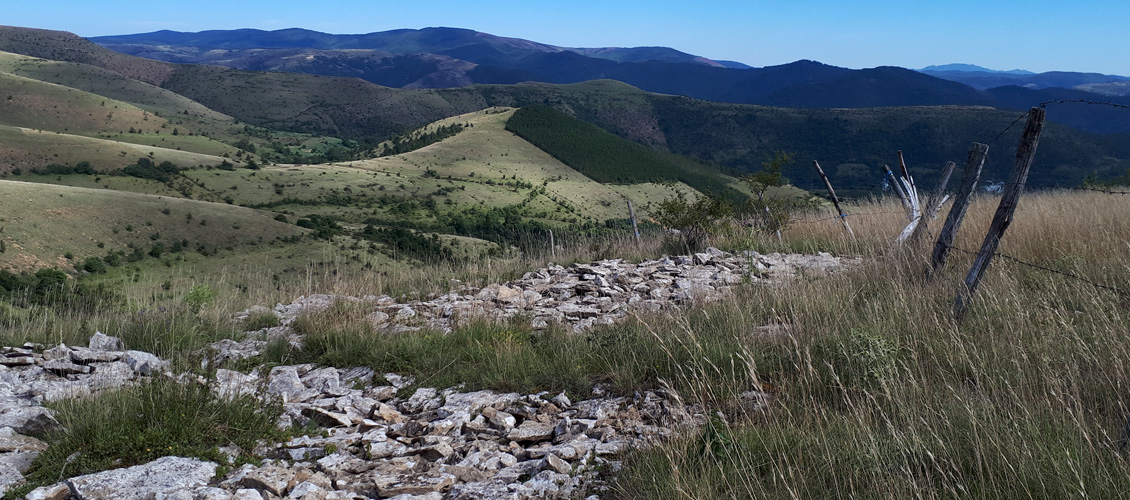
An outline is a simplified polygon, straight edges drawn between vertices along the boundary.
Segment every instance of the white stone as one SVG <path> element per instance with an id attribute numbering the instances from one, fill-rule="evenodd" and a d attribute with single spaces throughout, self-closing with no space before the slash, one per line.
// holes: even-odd
<path id="1" fill-rule="evenodd" d="M 176 457 L 164 457 L 150 463 L 122 469 L 118 469 L 76 477 L 66 481 L 80 498 L 112 498 L 116 500 L 146 500 L 161 494 L 167 494 L 177 491 L 206 486 L 215 475 L 217 464 L 188 458 Z"/>

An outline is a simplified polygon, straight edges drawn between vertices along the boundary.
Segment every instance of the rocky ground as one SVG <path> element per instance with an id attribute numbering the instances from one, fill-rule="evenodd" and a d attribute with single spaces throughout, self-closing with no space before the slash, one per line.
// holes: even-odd
<path id="1" fill-rule="evenodd" d="M 525 394 L 414 387 L 414 381 L 394 374 L 377 374 L 367 368 L 341 368 L 306 365 L 273 367 L 266 373 L 217 369 L 213 380 L 169 373 L 167 363 L 150 354 L 125 349 L 117 338 L 97 333 L 87 347 L 30 345 L 0 348 L 0 492 L 17 485 L 45 444 L 34 437 L 60 427 L 44 403 L 136 383 L 154 377 L 174 377 L 185 383 L 207 384 L 220 398 L 246 394 L 282 402 L 284 410 L 279 426 L 319 429 L 281 444 L 262 442 L 255 450 L 222 450 L 233 458 L 243 452 L 263 460 L 219 474 L 221 464 L 183 457 L 166 457 L 151 463 L 72 478 L 31 492 L 27 499 L 338 499 L 382 498 L 411 499 L 478 499 L 575 498 L 601 494 L 603 477 L 617 469 L 624 451 L 654 443 L 706 421 L 705 410 L 684 404 L 677 394 L 655 391 L 572 402 L 565 394 Z M 388 297 L 346 298 L 314 295 L 268 310 L 279 317 L 283 326 L 250 334 L 246 340 L 216 343 L 212 363 L 256 356 L 270 335 L 284 335 L 300 346 L 301 339 L 288 327 L 299 315 L 331 306 L 336 299 L 371 303 L 373 324 L 390 332 L 427 328 L 446 330 L 472 318 L 502 319 L 522 314 L 539 329 L 555 322 L 577 331 L 617 320 L 634 308 L 657 310 L 715 297 L 742 281 L 779 280 L 800 274 L 823 274 L 845 263 L 833 256 L 759 255 L 735 256 L 711 249 L 701 254 L 632 264 L 614 260 L 565 267 L 553 266 L 526 274 L 521 280 L 479 289 L 467 288 L 428 300 L 399 303 Z M 747 409 L 756 412 L 768 396 L 751 391 L 740 398 Z"/>

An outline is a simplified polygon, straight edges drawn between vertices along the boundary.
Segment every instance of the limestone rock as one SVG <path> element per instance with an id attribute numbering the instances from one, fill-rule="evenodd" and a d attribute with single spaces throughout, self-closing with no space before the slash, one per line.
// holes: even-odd
<path id="1" fill-rule="evenodd" d="M 252 488 L 266 491 L 276 496 L 285 496 L 290 482 L 295 478 L 295 472 L 282 467 L 272 466 L 267 466 L 256 469 L 247 473 L 243 478 L 240 484 L 248 488 Z"/>
<path id="2" fill-rule="evenodd" d="M 116 500 L 143 500 L 200 487 L 207 485 L 215 475 L 217 464 L 194 459 L 169 456 L 146 464 L 76 477 L 67 481 L 75 495 L 81 498 L 112 498 Z"/>
<path id="3" fill-rule="evenodd" d="M 130 368 L 140 375 L 147 376 L 162 372 L 168 368 L 168 363 L 164 361 L 152 354 L 140 351 L 132 351 L 125 351 L 123 358 Z"/>
<path id="4" fill-rule="evenodd" d="M 70 487 L 65 483 L 58 483 L 54 485 L 37 488 L 28 493 L 25 498 L 27 500 L 65 500 L 71 493 Z"/>
<path id="5" fill-rule="evenodd" d="M 28 435 L 41 435 L 61 428 L 52 411 L 40 406 L 24 406 L 22 407 L 11 407 L 0 410 L 0 427 L 11 427 L 16 433 Z"/>

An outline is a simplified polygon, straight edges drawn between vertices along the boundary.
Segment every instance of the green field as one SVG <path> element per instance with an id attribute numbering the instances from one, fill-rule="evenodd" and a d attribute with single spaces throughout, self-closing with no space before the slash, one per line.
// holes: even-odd
<path id="1" fill-rule="evenodd" d="M 280 239 L 303 235 L 307 230 L 273 220 L 271 215 L 244 208 L 175 198 L 114 191 L 0 180 L 0 241 L 4 242 L 4 252 L 0 253 L 0 267 L 22 270 L 50 267 L 69 268 L 89 257 L 103 257 L 114 251 L 129 256 L 138 248 L 145 257 L 159 243 L 167 253 L 178 247 L 186 251 L 212 253 L 230 248 L 279 244 Z"/>

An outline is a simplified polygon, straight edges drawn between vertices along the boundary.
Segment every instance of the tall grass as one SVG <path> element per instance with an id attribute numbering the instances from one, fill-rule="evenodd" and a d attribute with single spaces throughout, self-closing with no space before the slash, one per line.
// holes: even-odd
<path id="1" fill-rule="evenodd" d="M 823 279 L 752 290 L 753 297 L 733 305 L 752 317 L 774 318 L 788 327 L 782 337 L 754 340 L 744 361 L 777 399 L 770 410 L 754 418 L 731 417 L 695 434 L 634 457 L 617 485 L 620 498 L 1120 498 L 1130 492 L 1130 468 L 1121 448 L 1120 433 L 1130 409 L 1125 389 L 1130 383 L 1130 325 L 1124 296 L 1068 278 L 1003 260 L 994 262 L 964 324 L 951 319 L 954 294 L 972 257 L 954 254 L 947 271 L 930 281 L 923 280 L 921 255 L 895 250 L 890 244 L 904 222 L 897 215 L 853 220 L 858 239 L 851 242 L 833 222 L 794 225 L 784 244 L 808 245 L 819 240 L 839 252 L 856 251 L 874 258 L 862 269 Z M 1130 276 L 1125 264 L 1130 205 L 1095 194 L 1038 193 L 1026 195 L 1001 250 L 1020 259 L 1080 274 L 1109 285 L 1122 286 Z M 975 250 L 991 215 L 995 199 L 977 199 L 956 246 Z M 864 212 L 890 205 L 881 202 L 852 208 Z"/>

